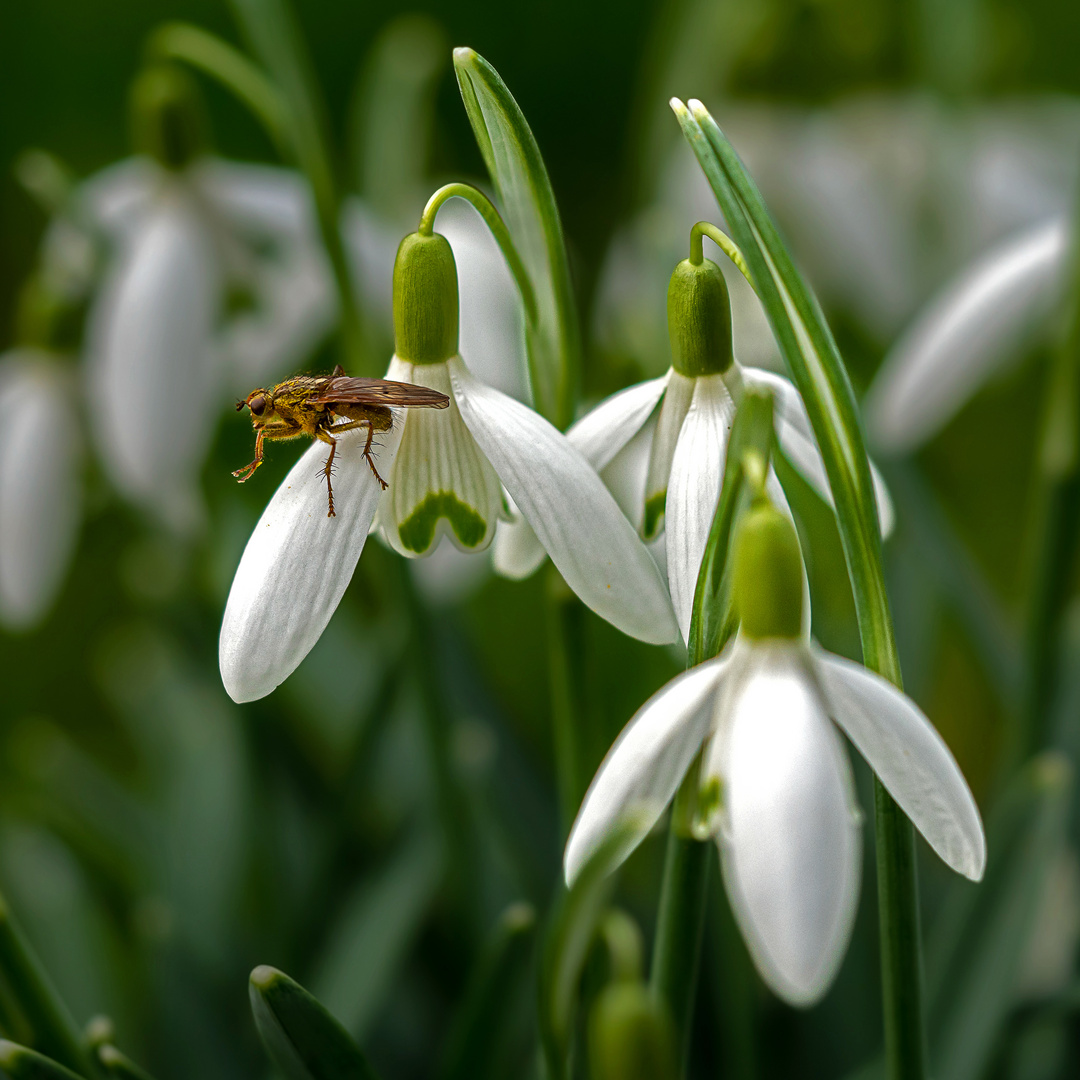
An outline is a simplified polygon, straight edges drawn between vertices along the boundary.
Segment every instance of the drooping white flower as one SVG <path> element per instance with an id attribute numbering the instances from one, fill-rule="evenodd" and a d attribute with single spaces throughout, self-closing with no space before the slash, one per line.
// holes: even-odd
<path id="1" fill-rule="evenodd" d="M 667 590 L 657 566 L 593 468 L 559 431 L 527 406 L 478 380 L 458 354 L 458 299 L 453 255 L 444 237 L 416 233 L 403 240 L 394 273 L 396 350 L 387 377 L 437 389 L 451 398 L 448 409 L 400 411 L 375 463 L 388 485 L 381 497 L 371 471 L 340 459 L 335 487 L 337 518 L 325 520 L 325 492 L 314 476 L 324 449 L 317 445 L 302 459 L 273 498 L 244 553 L 227 603 L 219 650 L 223 680 L 234 700 L 251 700 L 269 692 L 295 668 L 320 635 L 351 577 L 378 504 L 378 526 L 391 547 L 410 558 L 430 554 L 443 537 L 462 550 L 479 551 L 490 545 L 497 520 L 505 513 L 504 488 L 567 582 L 585 604 L 628 634 L 653 643 L 673 642 L 678 631 Z M 343 482 L 349 485 L 351 504 L 336 498 Z M 341 436 L 361 448 L 364 431 Z"/>
<path id="2" fill-rule="evenodd" d="M 617 824 L 636 821 L 638 830 L 628 838 L 627 856 L 655 824 L 700 753 L 696 782 L 697 812 L 689 828 L 698 839 L 715 839 L 732 908 L 759 971 L 776 993 L 794 1005 L 809 1005 L 826 991 L 844 954 L 857 904 L 860 856 L 859 819 L 848 760 L 834 721 L 873 767 L 883 784 L 942 859 L 957 872 L 978 881 L 985 867 L 985 839 L 977 807 L 948 748 L 923 713 L 895 686 L 863 667 L 824 651 L 801 634 L 801 566 L 794 530 L 781 514 L 769 507 L 748 513 L 737 538 L 735 593 L 742 624 L 739 634 L 721 655 L 674 679 L 639 710 L 608 753 L 586 795 L 565 848 L 566 881 L 571 882 Z M 770 574 L 770 546 L 778 535 L 787 549 Z"/>
<path id="3" fill-rule="evenodd" d="M 702 338 L 703 318 L 687 318 L 693 342 L 680 343 L 683 327 L 670 323 L 674 364 L 664 376 L 628 387 L 605 400 L 570 428 L 566 435 L 598 471 L 606 469 L 655 415 L 647 467 L 641 478 L 638 523 L 645 539 L 651 541 L 664 530 L 667 573 L 673 603 L 685 641 L 688 635 L 694 590 L 723 478 L 727 438 L 745 387 L 765 387 L 773 392 L 776 404 L 776 430 L 781 449 L 812 487 L 831 506 L 833 501 L 825 468 L 800 394 L 786 378 L 765 370 L 741 365 L 732 355 L 726 288 L 718 266 L 706 260 L 693 273 L 709 280 L 711 292 L 699 287 L 692 294 L 695 307 L 715 306 L 719 312 L 715 329 Z M 544 556 L 523 522 L 519 520 L 500 530 L 496 543 L 496 567 L 509 577 L 525 577 L 538 567 Z M 887 489 L 873 469 L 881 527 L 886 536 L 894 523 Z M 783 503 L 783 494 L 774 473 L 769 475 L 772 498 Z M 687 260 L 675 271 L 670 289 L 675 291 L 682 268 L 693 266 Z M 695 350 L 695 360 L 686 359 Z"/>
<path id="4" fill-rule="evenodd" d="M 912 451 L 941 429 L 986 381 L 1039 337 L 1045 338 L 1055 325 L 1050 317 L 1061 298 L 1067 276 L 1070 230 L 1064 218 L 1056 217 L 1010 237 L 970 265 L 932 299 L 887 354 L 864 401 L 869 436 L 876 448 L 893 454 Z"/>
<path id="5" fill-rule="evenodd" d="M 47 353 L 23 348 L 0 357 L 0 413 L 5 419 L 0 431 L 0 623 L 13 630 L 31 627 L 47 613 L 60 586 L 74 548 L 81 518 L 82 500 L 80 477 L 82 442 L 74 399 L 73 372 Z"/>

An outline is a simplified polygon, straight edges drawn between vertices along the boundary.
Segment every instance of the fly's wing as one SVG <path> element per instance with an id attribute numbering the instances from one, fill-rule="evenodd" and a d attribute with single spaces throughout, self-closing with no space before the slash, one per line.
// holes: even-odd
<path id="1" fill-rule="evenodd" d="M 341 404 L 363 404 L 379 406 L 447 408 L 450 398 L 436 390 L 408 383 L 372 378 L 341 376 L 328 379 L 325 386 L 311 400 L 312 404 L 328 405 Z"/>

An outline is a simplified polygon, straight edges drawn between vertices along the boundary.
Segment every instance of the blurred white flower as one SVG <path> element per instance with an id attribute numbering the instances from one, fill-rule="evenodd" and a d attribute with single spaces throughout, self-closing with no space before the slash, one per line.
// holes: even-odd
<path id="1" fill-rule="evenodd" d="M 19 349 L 0 357 L 0 413 L 5 419 L 0 431 L 0 623 L 13 630 L 31 627 L 47 614 L 59 589 L 73 552 L 81 519 L 82 501 L 80 474 L 82 463 L 80 424 L 74 400 L 75 383 L 72 368 L 44 351 Z"/>
<path id="2" fill-rule="evenodd" d="M 298 366 L 332 324 L 335 306 L 331 278 L 319 245 L 307 185 L 289 170 L 200 159 L 182 171 L 168 171 L 147 158 L 122 162 L 86 182 L 78 194 L 75 217 L 104 235 L 109 250 L 104 278 L 92 304 L 87 333 L 87 388 L 97 443 L 110 476 L 123 494 L 151 509 L 173 528 L 187 529 L 199 520 L 198 474 L 223 402 L 232 394 Z"/>
<path id="3" fill-rule="evenodd" d="M 1057 326 L 1052 316 L 1063 294 L 1068 271 L 1070 230 L 1064 218 L 1054 218 L 1008 238 L 963 271 L 932 299 L 887 354 L 863 402 L 872 445 L 886 453 L 904 453 L 915 449 L 940 430 L 987 380 L 1038 338 L 1047 338 Z"/>
<path id="4" fill-rule="evenodd" d="M 954 870 L 974 880 L 981 879 L 985 864 L 985 840 L 978 810 L 952 755 L 927 718 L 910 699 L 883 678 L 808 641 L 777 637 L 753 638 L 741 633 L 718 658 L 694 668 L 662 688 L 629 722 L 603 762 L 583 802 L 566 846 L 564 868 L 570 883 L 616 825 L 631 820 L 639 823 L 625 856 L 650 832 L 700 751 L 699 812 L 693 827 L 698 839 L 714 838 L 719 848 L 725 884 L 735 915 L 761 976 L 780 997 L 795 1005 L 810 1005 L 826 991 L 846 950 L 857 902 L 860 858 L 859 819 L 847 757 L 832 720 L 845 732 L 938 855 Z"/>

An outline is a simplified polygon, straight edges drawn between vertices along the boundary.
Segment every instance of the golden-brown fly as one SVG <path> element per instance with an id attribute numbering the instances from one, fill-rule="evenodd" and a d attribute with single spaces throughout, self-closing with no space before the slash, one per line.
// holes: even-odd
<path id="1" fill-rule="evenodd" d="M 327 443 L 331 447 L 324 468 L 328 492 L 328 516 L 335 516 L 331 477 L 336 448 L 336 435 L 360 427 L 367 427 L 367 438 L 363 454 L 383 490 L 388 486 L 378 472 L 371 453 L 374 433 L 389 431 L 393 423 L 392 407 L 419 407 L 446 408 L 449 404 L 448 396 L 429 388 L 412 384 L 372 378 L 349 377 L 339 365 L 330 376 L 297 376 L 268 389 L 256 389 L 236 405 L 238 411 L 247 406 L 256 435 L 255 459 L 247 466 L 232 473 L 241 482 L 248 480 L 263 462 L 263 443 L 265 439 L 291 439 L 306 435 Z"/>

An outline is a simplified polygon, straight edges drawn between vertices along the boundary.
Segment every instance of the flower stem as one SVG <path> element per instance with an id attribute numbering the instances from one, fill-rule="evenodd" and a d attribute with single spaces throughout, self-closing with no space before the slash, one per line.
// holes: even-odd
<path id="1" fill-rule="evenodd" d="M 706 221 L 698 221 L 691 229 L 689 261 L 694 265 L 700 265 L 704 259 L 702 237 L 707 236 L 716 243 L 741 273 L 753 289 L 754 283 L 742 252 L 729 236 L 717 227 Z"/>
<path id="2" fill-rule="evenodd" d="M 505 224 L 493 203 L 478 189 L 465 183 L 455 182 L 443 186 L 430 196 L 421 216 L 418 231 L 421 235 L 429 236 L 433 233 L 435 217 L 440 207 L 450 198 L 458 197 L 467 201 L 478 211 L 497 242 L 505 258 L 520 292 L 528 321 L 534 325 L 537 320 L 537 308 L 534 290 L 523 263 Z"/>
<path id="3" fill-rule="evenodd" d="M 575 817 L 583 794 L 581 782 L 581 760 L 580 669 L 574 658 L 581 656 L 582 609 L 555 569 L 550 567 L 547 591 L 549 670 L 557 796 L 562 834 L 567 835 Z"/>
<path id="4" fill-rule="evenodd" d="M 667 1006 L 674 1025 L 679 1058 L 679 1076 L 685 1076 L 701 951 L 710 859 L 710 844 L 681 835 L 673 823 L 669 832 L 649 985 Z"/>

